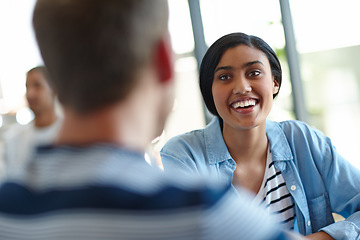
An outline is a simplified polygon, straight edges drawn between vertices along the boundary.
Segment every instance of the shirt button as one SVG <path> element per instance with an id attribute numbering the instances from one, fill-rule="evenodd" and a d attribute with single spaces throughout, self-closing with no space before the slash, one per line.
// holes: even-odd
<path id="1" fill-rule="evenodd" d="M 293 191 L 295 191 L 296 190 L 296 186 L 294 185 L 292 185 L 290 189 Z"/>
<path id="2" fill-rule="evenodd" d="M 311 221 L 308 221 L 307 224 L 310 228 L 311 225 Z"/>

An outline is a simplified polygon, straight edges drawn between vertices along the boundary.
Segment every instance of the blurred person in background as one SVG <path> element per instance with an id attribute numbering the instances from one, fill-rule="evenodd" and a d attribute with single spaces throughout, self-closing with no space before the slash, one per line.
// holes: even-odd
<path id="1" fill-rule="evenodd" d="M 159 169 L 151 166 L 144 160 L 144 154 L 151 140 L 160 135 L 173 104 L 174 89 L 172 53 L 168 32 L 168 9 L 166 0 L 38 0 L 34 9 L 33 23 L 40 50 L 63 108 L 64 118 L 58 137 L 52 145 L 40 147 L 21 172 L 9 176 L 0 187 L 0 239 L 97 239 L 217 239 L 275 239 L 292 239 L 296 237 L 281 231 L 278 225 L 259 208 L 250 203 L 245 192 L 228 191 L 229 185 L 209 183 L 203 178 L 181 179 L 166 175 Z"/>
<path id="2" fill-rule="evenodd" d="M 26 99 L 29 107 L 34 115 L 34 119 L 29 123 L 25 125 L 13 124 L 4 134 L 4 152 L 5 172 L 17 171 L 33 154 L 36 146 L 51 143 L 55 138 L 59 130 L 61 123 L 61 118 L 56 110 L 56 92 L 52 86 L 45 66 L 38 66 L 28 70 L 26 77 Z"/>

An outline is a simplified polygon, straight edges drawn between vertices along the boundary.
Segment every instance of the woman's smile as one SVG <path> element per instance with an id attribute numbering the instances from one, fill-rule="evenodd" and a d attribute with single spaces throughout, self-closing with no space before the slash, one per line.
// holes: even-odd
<path id="1" fill-rule="evenodd" d="M 259 101 L 257 99 L 251 98 L 246 98 L 242 99 L 238 99 L 234 101 L 230 104 L 230 108 L 238 113 L 245 114 L 252 112 L 256 107 Z"/>

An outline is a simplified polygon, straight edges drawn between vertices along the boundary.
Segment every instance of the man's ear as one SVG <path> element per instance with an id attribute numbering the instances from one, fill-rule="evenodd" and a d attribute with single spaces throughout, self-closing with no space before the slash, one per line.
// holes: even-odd
<path id="1" fill-rule="evenodd" d="M 155 51 L 155 65 L 159 78 L 161 82 L 167 82 L 172 80 L 173 78 L 174 73 L 173 56 L 172 48 L 170 42 L 170 38 L 168 37 L 163 37 L 158 43 L 156 48 Z"/>

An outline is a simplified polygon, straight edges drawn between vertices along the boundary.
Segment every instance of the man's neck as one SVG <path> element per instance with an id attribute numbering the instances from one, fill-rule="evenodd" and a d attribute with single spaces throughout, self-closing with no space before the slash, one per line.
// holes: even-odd
<path id="1" fill-rule="evenodd" d="M 34 119 L 34 123 L 35 127 L 40 128 L 42 128 L 47 127 L 51 125 L 55 122 L 56 122 L 57 118 L 58 118 L 55 112 L 56 111 L 48 111 L 40 114 L 36 114 Z"/>
<path id="2" fill-rule="evenodd" d="M 160 83 L 157 77 L 157 73 L 149 66 L 139 74 L 139 79 L 135 88 L 128 94 L 126 98 L 107 106 L 86 114 L 81 114 L 70 107 L 63 106 L 64 116 L 62 127 L 58 138 L 56 144 L 88 145 L 100 142 L 111 143 L 130 149 L 142 152 L 146 151 L 150 143 L 161 131 L 164 125 L 162 116 L 171 105 L 167 102 L 169 99 L 168 94 L 170 94 L 170 84 Z"/>
<path id="3" fill-rule="evenodd" d="M 55 144 L 62 145 L 62 144 L 69 145 L 82 146 L 91 145 L 97 143 L 109 143 L 113 144 L 137 151 L 144 152 L 149 141 L 145 131 L 143 131 L 144 127 L 137 121 L 131 117 L 132 115 L 125 110 L 112 105 L 111 107 L 87 114 L 79 114 L 72 111 L 64 109 L 64 117 L 61 129 L 57 139 L 56 139 Z"/>

